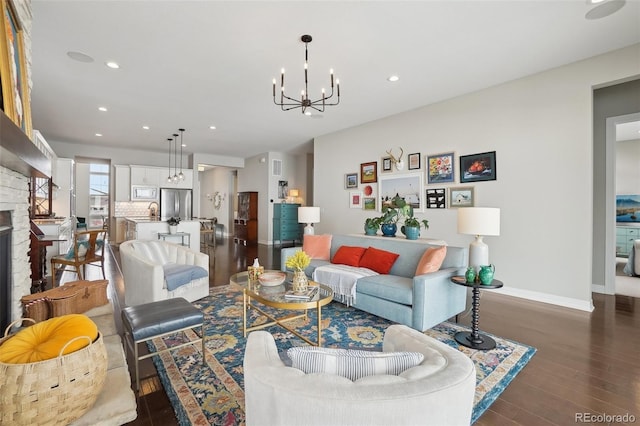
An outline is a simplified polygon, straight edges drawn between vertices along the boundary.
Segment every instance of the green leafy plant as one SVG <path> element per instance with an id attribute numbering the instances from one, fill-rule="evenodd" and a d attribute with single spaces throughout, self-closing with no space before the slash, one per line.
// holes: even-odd
<path id="1" fill-rule="evenodd" d="M 178 217 L 172 217 L 168 219 L 167 222 L 169 226 L 177 226 L 180 222 L 180 218 Z"/>
<path id="2" fill-rule="evenodd" d="M 382 217 L 375 217 L 373 218 L 367 218 L 365 221 L 365 227 L 367 228 L 374 229 L 378 229 L 382 223 Z"/>
<path id="3" fill-rule="evenodd" d="M 400 196 L 396 195 L 392 200 L 391 205 L 384 208 L 382 213 L 396 220 L 392 222 L 383 222 L 386 223 L 396 223 L 400 221 L 404 218 L 403 226 L 410 227 L 415 227 L 419 228 L 423 225 L 424 229 L 429 229 L 428 220 L 424 219 L 420 220 L 415 217 L 413 207 L 404 200 Z"/>

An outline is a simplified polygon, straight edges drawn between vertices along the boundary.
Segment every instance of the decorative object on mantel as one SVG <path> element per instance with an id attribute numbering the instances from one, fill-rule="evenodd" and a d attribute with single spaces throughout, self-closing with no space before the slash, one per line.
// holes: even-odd
<path id="1" fill-rule="evenodd" d="M 483 236 L 496 236 L 500 235 L 500 208 L 478 207 L 458 208 L 457 228 L 457 232 L 461 234 L 468 234 L 476 236 L 475 240 L 469 245 L 469 265 L 477 269 L 485 265 L 489 265 L 489 258 L 488 245 L 482 241 Z"/>
<path id="2" fill-rule="evenodd" d="M 393 154 L 391 149 L 386 151 L 389 156 L 391 160 L 391 163 L 396 166 L 395 167 L 397 171 L 400 171 L 404 170 L 405 164 L 403 159 L 402 158 L 403 154 L 403 150 L 400 146 L 400 153 L 396 158 Z"/>
<path id="3" fill-rule="evenodd" d="M 319 112 L 324 112 L 326 106 L 334 106 L 339 104 L 340 98 L 340 90 L 339 81 L 337 78 L 335 84 L 337 91 L 337 99 L 335 103 L 327 102 L 334 96 L 334 78 L 333 69 L 330 70 L 330 80 L 331 92 L 329 96 L 326 96 L 325 89 L 322 89 L 322 95 L 320 99 L 314 100 L 309 99 L 308 84 L 308 45 L 312 40 L 311 35 L 301 35 L 301 41 L 305 43 L 305 51 L 304 74 L 305 87 L 301 94 L 300 100 L 289 97 L 284 92 L 284 77 L 285 71 L 282 67 L 280 81 L 280 98 L 279 103 L 276 99 L 276 78 L 273 79 L 273 99 L 275 104 L 281 107 L 282 111 L 286 111 L 301 107 L 301 112 L 306 115 L 311 115 L 310 108 Z"/>
<path id="4" fill-rule="evenodd" d="M 304 235 L 314 235 L 313 223 L 319 223 L 320 219 L 320 207 L 298 207 L 298 222 L 306 224 L 304 231 Z"/>

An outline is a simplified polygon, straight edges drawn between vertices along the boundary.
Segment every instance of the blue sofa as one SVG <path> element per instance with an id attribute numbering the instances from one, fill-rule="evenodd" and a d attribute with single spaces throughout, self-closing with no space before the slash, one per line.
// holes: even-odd
<path id="1" fill-rule="evenodd" d="M 463 275 L 468 262 L 468 248 L 448 246 L 446 256 L 440 270 L 432 273 L 415 276 L 416 267 L 426 249 L 430 246 L 421 242 L 412 241 L 400 238 L 381 238 L 351 235 L 332 235 L 330 258 L 332 259 L 339 247 L 344 245 L 349 246 L 372 247 L 400 254 L 387 276 L 383 274 L 364 277 L 356 281 L 356 299 L 353 306 L 359 309 L 394 322 L 406 325 L 420 331 L 428 329 L 464 311 L 466 306 L 466 287 L 451 283 L 450 278 L 455 275 Z M 302 249 L 301 246 L 281 249 L 281 270 L 286 271 L 285 263 L 287 258 Z M 311 279 L 314 269 L 331 262 L 314 259 L 305 272 Z"/>

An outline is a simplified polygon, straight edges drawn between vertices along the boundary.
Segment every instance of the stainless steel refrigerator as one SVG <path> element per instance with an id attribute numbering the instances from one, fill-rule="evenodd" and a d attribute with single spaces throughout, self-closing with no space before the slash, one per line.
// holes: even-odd
<path id="1" fill-rule="evenodd" d="M 160 193 L 160 214 L 161 220 L 166 220 L 171 217 L 178 217 L 184 220 L 192 220 L 192 189 L 161 188 Z"/>

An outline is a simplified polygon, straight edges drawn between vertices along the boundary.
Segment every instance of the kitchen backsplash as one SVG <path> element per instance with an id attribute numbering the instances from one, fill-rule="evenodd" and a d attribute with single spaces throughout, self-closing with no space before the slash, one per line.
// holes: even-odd
<path id="1" fill-rule="evenodd" d="M 149 208 L 150 202 L 115 202 L 114 209 L 114 217 L 139 216 L 149 216 L 150 212 Z"/>

